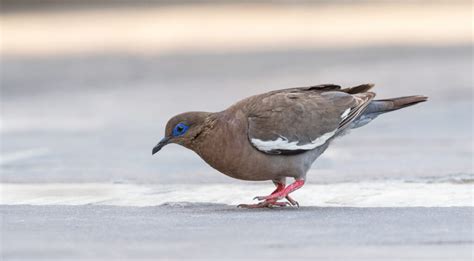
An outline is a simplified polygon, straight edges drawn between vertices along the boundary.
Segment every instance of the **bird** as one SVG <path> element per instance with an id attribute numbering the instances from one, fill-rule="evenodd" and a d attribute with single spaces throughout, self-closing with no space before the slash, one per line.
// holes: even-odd
<path id="1" fill-rule="evenodd" d="M 232 178 L 249 181 L 272 181 L 276 188 L 270 195 L 255 197 L 257 204 L 241 204 L 237 207 L 248 208 L 268 208 L 290 206 L 300 206 L 289 194 L 304 186 L 306 179 L 306 175 L 312 164 L 328 147 L 333 140 L 348 133 L 352 129 L 364 126 L 380 115 L 389 112 L 427 101 L 428 97 L 419 95 L 409 96 L 387 99 L 375 100 L 375 93 L 371 91 L 375 84 L 365 84 L 345 88 L 335 84 L 322 84 L 313 86 L 282 89 L 252 96 L 244 99 L 219 112 L 209 112 L 197 111 L 181 113 L 171 118 L 166 124 L 164 137 L 152 150 L 152 156 L 169 143 L 178 144 L 195 152 L 214 169 Z M 287 178 L 294 179 L 293 183 L 286 185 Z"/>

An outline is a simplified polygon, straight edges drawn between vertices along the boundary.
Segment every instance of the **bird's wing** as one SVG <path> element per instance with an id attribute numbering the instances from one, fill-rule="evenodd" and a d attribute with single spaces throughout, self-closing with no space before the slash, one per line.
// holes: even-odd
<path id="1" fill-rule="evenodd" d="M 376 94 L 370 92 L 350 94 L 340 90 L 340 88 L 322 89 L 310 87 L 283 90 L 279 92 L 273 92 L 255 101 L 248 115 L 248 138 L 253 146 L 264 153 L 285 155 L 296 154 L 315 149 L 325 143 L 339 132 L 347 127 L 366 107 Z"/>

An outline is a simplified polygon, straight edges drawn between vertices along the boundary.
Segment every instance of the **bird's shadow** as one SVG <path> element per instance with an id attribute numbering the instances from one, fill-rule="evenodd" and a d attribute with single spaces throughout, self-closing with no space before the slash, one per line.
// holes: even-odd
<path id="1" fill-rule="evenodd" d="M 169 209 L 192 210 L 208 212 L 237 213 L 243 213 L 247 212 L 251 213 L 258 212 L 301 212 L 316 211 L 320 211 L 324 209 L 329 209 L 342 208 L 340 207 L 328 207 L 306 206 L 302 206 L 298 207 L 294 206 L 278 207 L 273 207 L 251 208 L 240 207 L 236 205 L 232 205 L 216 203 L 208 203 L 182 202 L 167 202 L 156 207 Z"/>

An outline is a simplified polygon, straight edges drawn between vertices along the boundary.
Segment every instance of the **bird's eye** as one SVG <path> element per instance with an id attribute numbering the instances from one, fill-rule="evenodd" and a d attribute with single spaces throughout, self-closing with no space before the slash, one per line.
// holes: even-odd
<path id="1" fill-rule="evenodd" d="M 180 123 L 178 124 L 177 124 L 173 130 L 173 136 L 175 136 L 175 137 L 183 135 L 187 131 L 189 127 L 185 124 L 184 123 Z"/>

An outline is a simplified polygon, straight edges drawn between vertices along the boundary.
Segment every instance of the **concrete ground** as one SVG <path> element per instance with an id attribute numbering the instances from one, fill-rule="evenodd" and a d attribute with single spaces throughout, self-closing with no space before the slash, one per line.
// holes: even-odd
<path id="1" fill-rule="evenodd" d="M 19 260 L 42 259 L 49 260 L 100 259 L 155 260 L 202 259 L 227 260 L 231 259 L 262 260 L 320 259 L 329 260 L 472 260 L 473 236 L 472 232 L 473 208 L 327 208 L 309 207 L 281 209 L 248 210 L 226 205 L 208 204 L 179 204 L 175 203 L 156 207 L 71 206 L 2 206 L 2 257 L 6 260 Z"/>

